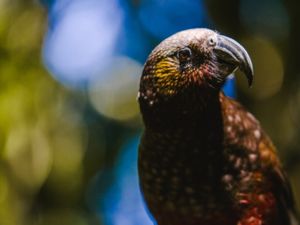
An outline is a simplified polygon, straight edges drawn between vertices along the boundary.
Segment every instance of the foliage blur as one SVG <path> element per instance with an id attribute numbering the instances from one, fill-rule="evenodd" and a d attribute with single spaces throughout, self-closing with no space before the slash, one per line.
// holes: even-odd
<path id="1" fill-rule="evenodd" d="M 300 18 L 298 0 L 193 0 L 187 1 L 179 0 L 42 0 L 0 0 L 0 148 L 0 224 L 7 225 L 104 225 L 150 224 L 138 194 L 136 169 L 135 165 L 138 140 L 142 127 L 137 105 L 135 101 L 142 65 L 152 48 L 164 38 L 177 31 L 193 27 L 208 27 L 239 40 L 251 54 L 255 68 L 255 82 L 253 88 L 247 89 L 245 80 L 237 76 L 237 95 L 239 100 L 256 115 L 276 145 L 292 182 L 298 204 L 300 205 L 300 71 L 299 63 L 300 41 Z"/>

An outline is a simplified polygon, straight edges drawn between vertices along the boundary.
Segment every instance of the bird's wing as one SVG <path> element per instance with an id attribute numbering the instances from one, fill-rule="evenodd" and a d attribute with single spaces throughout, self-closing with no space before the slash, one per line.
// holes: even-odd
<path id="1" fill-rule="evenodd" d="M 277 155 L 275 146 L 272 143 L 269 137 L 265 134 L 263 134 L 263 138 L 261 142 L 262 143 L 257 146 L 263 160 L 265 160 L 263 166 L 267 167 L 267 176 L 271 180 L 272 186 L 272 190 L 276 198 L 279 203 L 280 211 L 286 212 L 286 221 L 289 221 L 289 225 L 299 225 L 299 224 L 296 218 L 295 207 L 294 197 L 292 191 L 289 179 L 284 171 L 280 162 Z M 263 154 L 268 156 L 267 158 L 263 158 Z"/>
<path id="2" fill-rule="evenodd" d="M 291 222 L 288 224 L 295 225 L 299 225 L 297 218 L 296 220 L 295 206 L 293 194 L 292 192 L 290 183 L 285 173 L 280 166 L 274 166 L 271 171 L 271 179 L 273 180 L 274 186 L 274 191 L 276 196 L 278 200 L 281 204 L 279 205 L 283 208 L 281 210 L 288 212 L 287 215 L 287 219 Z"/>
<path id="3" fill-rule="evenodd" d="M 260 190 L 266 189 L 266 192 L 272 191 L 271 193 L 279 204 L 281 214 L 286 214 L 283 219 L 285 221 L 289 221 L 286 225 L 299 225 L 296 219 L 295 215 L 293 195 L 291 189 L 289 181 L 283 170 L 275 149 L 275 148 L 267 134 L 263 131 L 259 123 L 244 107 L 234 100 L 228 98 L 221 94 L 220 98 L 222 106 L 224 125 L 224 139 L 225 145 L 230 149 L 237 149 L 230 152 L 235 152 L 236 156 L 235 158 L 242 158 L 247 159 L 249 163 L 255 165 L 254 169 L 249 169 L 252 174 L 258 174 L 254 176 L 249 184 L 257 181 Z M 240 190 L 243 184 L 243 179 L 241 179 L 241 183 L 237 186 Z M 234 161 L 233 166 L 240 164 Z M 253 159 L 252 162 L 248 159 Z M 257 170 L 256 168 L 261 168 Z"/>

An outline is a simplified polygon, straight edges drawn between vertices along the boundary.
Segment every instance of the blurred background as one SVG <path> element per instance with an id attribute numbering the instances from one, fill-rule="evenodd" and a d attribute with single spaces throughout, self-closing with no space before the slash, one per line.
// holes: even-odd
<path id="1" fill-rule="evenodd" d="M 177 31 L 194 27 L 209 27 L 234 38 L 244 45 L 252 57 L 255 68 L 255 80 L 253 88 L 248 89 L 242 75 L 231 81 L 226 88 L 227 93 L 238 98 L 260 121 L 275 143 L 292 182 L 298 204 L 300 203 L 300 51 L 300 6 L 297 0 L 124 0 L 0 0 L 0 197 L 0 225 L 153 225 L 143 206 L 137 183 L 136 162 L 138 141 L 142 130 L 142 125 L 136 100 L 139 79 L 143 65 L 150 50 L 163 39 Z"/>

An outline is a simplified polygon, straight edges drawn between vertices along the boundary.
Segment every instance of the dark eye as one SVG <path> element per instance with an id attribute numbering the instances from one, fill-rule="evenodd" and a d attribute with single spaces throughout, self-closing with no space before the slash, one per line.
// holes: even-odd
<path id="1" fill-rule="evenodd" d="M 191 49 L 186 47 L 187 48 L 180 49 L 177 54 L 178 59 L 182 62 L 184 62 L 190 60 L 192 54 Z"/>
<path id="2" fill-rule="evenodd" d="M 208 44 L 211 46 L 215 46 L 217 41 L 216 40 L 214 37 L 212 37 L 208 39 Z"/>

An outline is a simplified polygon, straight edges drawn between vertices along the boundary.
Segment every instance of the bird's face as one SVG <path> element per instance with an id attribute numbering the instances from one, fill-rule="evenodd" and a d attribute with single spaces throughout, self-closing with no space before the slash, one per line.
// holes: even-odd
<path id="1" fill-rule="evenodd" d="M 251 85 L 253 76 L 253 67 L 249 55 L 242 46 L 232 39 L 208 29 L 192 29 L 180 32 L 168 38 L 159 44 L 151 53 L 145 65 L 140 85 L 139 99 L 147 101 L 151 105 L 155 105 L 157 101 L 171 99 L 181 93 L 190 93 L 194 90 L 205 90 L 209 92 L 214 92 L 219 91 L 227 76 L 239 67 L 243 71 L 248 79 L 249 85 Z"/>

